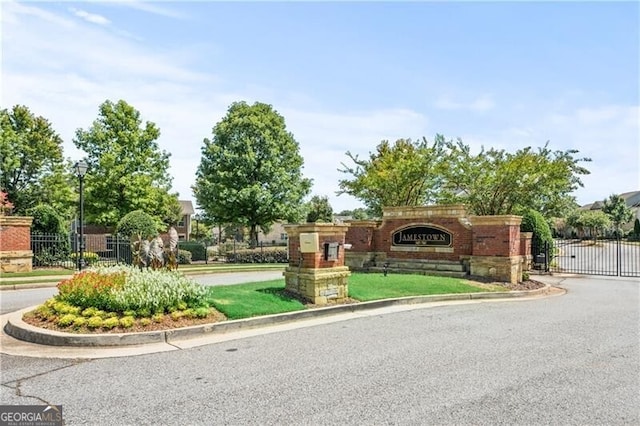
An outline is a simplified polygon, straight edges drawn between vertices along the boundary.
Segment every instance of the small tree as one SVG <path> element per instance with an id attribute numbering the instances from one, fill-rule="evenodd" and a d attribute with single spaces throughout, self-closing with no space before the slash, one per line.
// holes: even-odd
<path id="1" fill-rule="evenodd" d="M 614 226 L 614 230 L 617 236 L 622 236 L 622 231 L 621 226 L 630 221 L 633 217 L 633 212 L 626 204 L 626 203 L 622 197 L 616 194 L 612 194 L 609 198 L 604 200 L 603 212 L 607 214 Z"/>
<path id="2" fill-rule="evenodd" d="M 116 229 L 118 233 L 122 234 L 124 236 L 134 239 L 138 237 L 142 239 L 148 239 L 158 235 L 158 225 L 153 217 L 141 210 L 136 210 L 127 214 L 119 221 Z"/>
<path id="3" fill-rule="evenodd" d="M 328 196 L 319 196 L 315 195 L 311 199 L 307 204 L 308 213 L 307 211 L 306 221 L 309 223 L 322 222 L 332 222 L 333 218 L 333 210 L 328 200 Z"/>
<path id="4" fill-rule="evenodd" d="M 640 239 L 640 219 L 636 218 L 634 224 L 633 234 L 635 239 Z"/>
<path id="5" fill-rule="evenodd" d="M 567 218 L 567 223 L 578 230 L 579 234 L 583 237 L 587 234 L 595 239 L 607 229 L 611 226 L 611 221 L 608 215 L 601 211 L 597 210 L 577 210 Z"/>
<path id="6" fill-rule="evenodd" d="M 41 204 L 27 210 L 27 214 L 33 217 L 31 232 L 35 234 L 62 234 L 66 232 L 68 223 L 66 221 L 51 205 Z"/>

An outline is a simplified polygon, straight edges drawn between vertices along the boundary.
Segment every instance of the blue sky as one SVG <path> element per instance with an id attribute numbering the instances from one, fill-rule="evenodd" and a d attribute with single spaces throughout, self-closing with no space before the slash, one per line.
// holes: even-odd
<path id="1" fill-rule="evenodd" d="M 362 206 L 359 201 L 346 195 L 337 196 L 340 162 L 347 162 L 346 150 L 366 156 L 383 139 L 434 137 L 437 132 L 448 138 L 460 138 L 477 151 L 482 145 L 514 151 L 527 146 L 542 147 L 547 141 L 553 150 L 576 149 L 594 161 L 586 165 L 593 173 L 583 178 L 585 187 L 574 193 L 582 205 L 618 193 L 640 189 L 639 10 L 638 2 L 490 2 L 136 2 L 21 2 L 3 1 L 0 6 L 2 25 L 2 108 L 23 104 L 50 120 L 65 142 L 65 155 L 76 161 L 83 156 L 71 143 L 76 129 L 90 127 L 102 101 L 124 99 L 161 128 L 160 147 L 171 153 L 171 176 L 181 199 L 193 199 L 191 191 L 203 141 L 233 101 L 268 102 L 284 116 L 289 130 L 294 134 L 305 160 L 304 174 L 314 180 L 313 194 L 328 196 L 335 211 Z"/>

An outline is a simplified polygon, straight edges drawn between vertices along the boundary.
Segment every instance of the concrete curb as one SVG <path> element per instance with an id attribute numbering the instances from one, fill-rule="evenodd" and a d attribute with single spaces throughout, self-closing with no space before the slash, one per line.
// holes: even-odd
<path id="1" fill-rule="evenodd" d="M 31 307 L 9 314 L 4 329 L 6 334 L 19 340 L 49 346 L 86 347 L 110 347 L 137 346 L 155 343 L 169 343 L 216 334 L 221 334 L 294 322 L 312 318 L 320 318 L 340 314 L 404 305 L 425 304 L 444 301 L 487 300 L 505 300 L 519 298 L 530 298 L 550 295 L 553 286 L 546 284 L 543 288 L 526 291 L 502 292 L 491 293 L 487 292 L 407 297 L 311 309 L 300 311 L 206 324 L 168 330 L 134 333 L 106 334 L 75 334 L 43 329 L 26 323 L 22 319 L 23 314 L 35 308 Z"/>

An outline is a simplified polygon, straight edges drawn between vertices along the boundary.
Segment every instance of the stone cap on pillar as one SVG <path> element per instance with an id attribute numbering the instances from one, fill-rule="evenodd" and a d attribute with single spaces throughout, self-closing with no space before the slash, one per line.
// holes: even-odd
<path id="1" fill-rule="evenodd" d="M 494 216 L 470 216 L 469 219 L 473 227 L 474 226 L 510 226 L 515 225 L 519 226 L 522 221 L 522 216 L 512 215 L 496 215 Z"/>
<path id="2" fill-rule="evenodd" d="M 383 218 L 419 218 L 442 217 L 451 217 L 458 218 L 465 217 L 467 214 L 465 205 L 461 204 L 453 204 L 449 205 L 423 206 L 410 206 L 388 207 L 383 207 Z"/>
<path id="3" fill-rule="evenodd" d="M 350 225 L 348 224 L 319 223 L 308 223 L 306 224 L 292 224 L 284 225 L 285 231 L 289 237 L 297 236 L 301 233 L 317 233 L 321 235 L 323 234 L 346 233 L 346 232 Z"/>

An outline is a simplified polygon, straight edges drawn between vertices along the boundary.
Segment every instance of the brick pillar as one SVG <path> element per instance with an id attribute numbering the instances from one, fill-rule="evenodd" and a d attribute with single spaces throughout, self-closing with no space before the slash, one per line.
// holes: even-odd
<path id="1" fill-rule="evenodd" d="M 32 217 L 9 216 L 0 216 L 0 270 L 2 273 L 15 272 L 28 272 L 32 270 L 32 256 L 30 235 L 31 231 Z"/>
<path id="2" fill-rule="evenodd" d="M 345 255 L 344 243 L 348 225 L 320 224 L 311 223 L 300 225 L 285 225 L 289 243 L 289 264 L 284 273 L 287 290 L 315 304 L 325 304 L 332 300 L 341 300 L 348 297 L 348 290 L 347 279 L 350 274 L 348 267 L 344 265 Z"/>
<path id="3" fill-rule="evenodd" d="M 522 217 L 513 215 L 505 215 L 501 216 L 473 216 L 469 218 L 472 225 L 473 236 L 472 247 L 472 256 L 470 260 L 470 273 L 477 276 L 488 277 L 500 281 L 505 281 L 514 284 L 520 281 L 522 276 L 522 264 L 520 226 Z"/>
<path id="4" fill-rule="evenodd" d="M 533 232 L 521 232 L 521 239 L 520 246 L 521 250 L 520 254 L 523 260 L 523 270 L 527 271 L 531 270 L 533 257 L 532 252 L 532 242 Z"/>

